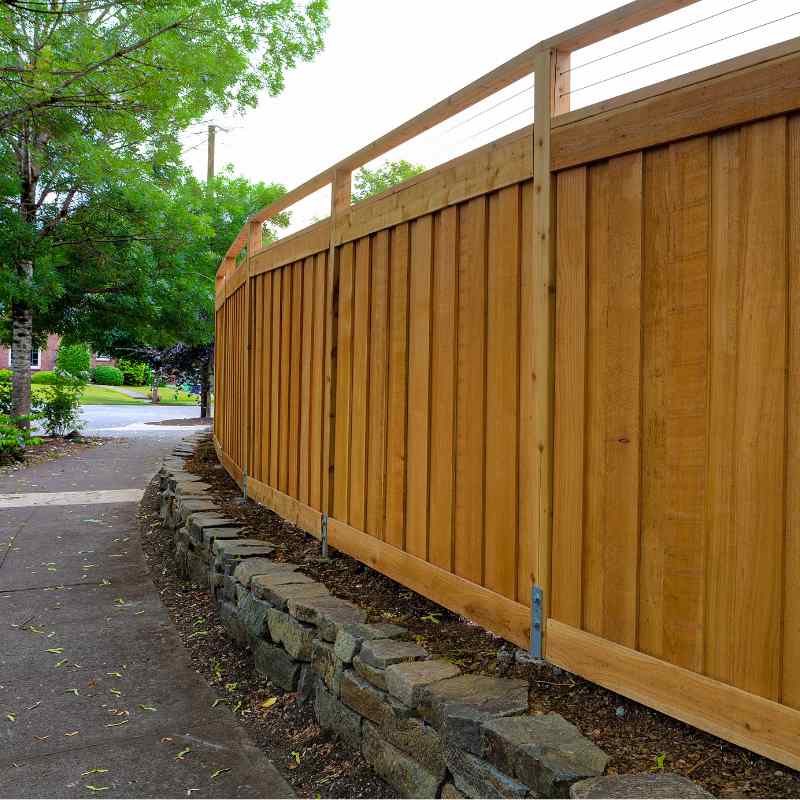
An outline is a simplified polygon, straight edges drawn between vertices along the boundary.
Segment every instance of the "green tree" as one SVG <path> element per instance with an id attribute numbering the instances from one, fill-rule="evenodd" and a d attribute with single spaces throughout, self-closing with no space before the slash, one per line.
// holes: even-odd
<path id="1" fill-rule="evenodd" d="M 415 176 L 425 171 L 426 167 L 403 160 L 397 161 L 388 161 L 373 170 L 363 167 L 355 173 L 353 180 L 352 202 L 355 203 L 382 192 Z"/>
<path id="2" fill-rule="evenodd" d="M 124 187 L 144 188 L 152 200 L 175 175 L 180 161 L 179 134 L 212 110 L 254 106 L 262 89 L 274 94 L 282 89 L 286 71 L 302 60 L 310 60 L 321 48 L 328 0 L 146 0 L 16 0 L 3 3 L 0 13 L 0 303 L 8 315 L 13 346 L 13 413 L 25 415 L 30 407 L 30 347 L 36 316 L 44 315 L 64 291 L 59 270 L 68 259 L 62 250 L 75 244 L 74 233 L 84 236 L 83 246 L 97 248 L 98 260 L 112 245 L 132 236 L 118 207 L 104 210 L 103 201 L 141 204 Z M 122 296 L 120 284 L 141 276 L 148 234 L 134 239 L 141 246 L 127 248 L 117 281 L 87 273 L 85 290 Z M 102 211 L 100 219 L 86 219 L 89 208 Z"/>

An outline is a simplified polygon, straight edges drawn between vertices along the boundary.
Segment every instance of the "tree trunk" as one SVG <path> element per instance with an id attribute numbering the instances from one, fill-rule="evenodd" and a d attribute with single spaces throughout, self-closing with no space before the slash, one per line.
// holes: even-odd
<path id="1" fill-rule="evenodd" d="M 211 369 L 212 355 L 210 352 L 208 356 L 204 361 L 201 370 L 200 416 L 202 418 L 206 418 L 210 416 L 210 410 L 209 405 L 210 401 L 211 379 Z"/>
<path id="2" fill-rule="evenodd" d="M 17 417 L 25 417 L 31 413 L 31 366 L 32 332 L 33 316 L 30 307 L 17 301 L 12 303 L 11 309 L 12 327 L 12 416 Z M 33 274 L 33 263 L 29 259 L 18 264 L 18 271 L 29 283 Z M 30 421 L 21 419 L 17 423 L 20 428 L 30 428 Z"/>

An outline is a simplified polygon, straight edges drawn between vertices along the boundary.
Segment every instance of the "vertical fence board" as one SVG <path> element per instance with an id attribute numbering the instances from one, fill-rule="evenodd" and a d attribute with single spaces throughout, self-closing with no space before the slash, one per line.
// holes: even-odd
<path id="1" fill-rule="evenodd" d="M 430 443 L 430 534 L 429 557 L 431 562 L 449 571 L 452 567 L 454 480 L 453 458 L 454 450 L 455 383 L 456 346 L 457 270 L 456 262 L 458 243 L 457 208 L 451 207 L 442 211 L 438 217 L 435 230 L 432 313 Z"/>
<path id="2" fill-rule="evenodd" d="M 386 496 L 386 472 L 388 352 L 389 330 L 389 232 L 385 230 L 376 233 L 372 244 L 370 305 L 371 309 L 368 382 L 369 386 L 367 475 L 366 531 L 376 537 L 384 539 Z"/>
<path id="3" fill-rule="evenodd" d="M 586 370 L 587 238 L 587 167 L 579 167 L 559 174 L 556 187 L 557 219 L 556 242 L 556 301 L 554 507 L 552 558 L 552 617 L 579 628 L 582 622 L 582 570 L 584 499 L 585 392 Z M 526 492 L 526 482 L 520 490 Z"/>
<path id="4" fill-rule="evenodd" d="M 432 253 L 433 218 L 429 215 L 416 219 L 411 228 L 411 253 L 409 275 L 409 354 L 407 476 L 407 511 L 405 551 L 423 559 L 427 558 L 428 536 L 430 402 L 430 346 Z"/>
<path id="5" fill-rule="evenodd" d="M 303 262 L 296 262 L 291 266 L 292 298 L 290 361 L 289 382 L 289 445 L 287 494 L 297 498 L 299 473 L 299 450 L 300 428 L 302 329 L 302 320 L 304 300 L 302 276 Z"/>
<path id="6" fill-rule="evenodd" d="M 476 583 L 483 582 L 484 479 L 485 459 L 486 304 L 486 236 L 487 202 L 485 197 L 478 197 L 460 207 L 458 271 L 458 333 L 456 419 L 456 477 L 454 567 L 456 574 Z"/>
<path id="7" fill-rule="evenodd" d="M 534 392 L 535 376 L 535 326 L 534 322 L 536 281 L 534 269 L 534 230 L 535 210 L 534 187 L 532 181 L 525 181 L 521 186 L 521 221 L 519 356 L 519 500 L 517 589 L 516 598 L 519 603 L 531 605 L 531 588 L 539 573 L 538 564 L 539 551 L 538 544 L 538 504 L 536 495 L 539 484 Z"/>
<path id="8" fill-rule="evenodd" d="M 518 428 L 518 343 L 520 211 L 519 186 L 512 186 L 491 196 L 489 211 L 487 302 L 488 316 L 486 351 L 487 369 L 486 388 L 485 563 L 485 586 L 505 596 L 516 597 L 518 457 L 517 450 Z"/>
<path id="9" fill-rule="evenodd" d="M 800 476 L 800 115 L 789 118 L 788 130 L 787 168 L 789 193 L 788 202 L 788 266 L 789 272 L 788 295 L 789 335 L 788 345 L 787 416 L 787 455 L 785 497 L 786 507 L 786 551 L 784 555 L 783 596 L 784 607 L 783 621 L 781 702 L 800 710 L 800 590 Z"/>
<path id="10" fill-rule="evenodd" d="M 314 257 L 308 257 L 303 261 L 301 274 L 303 300 L 302 321 L 301 374 L 300 401 L 298 498 L 304 504 L 309 504 L 310 458 L 311 381 L 314 296 L 313 292 L 314 272 Z"/>
<path id="11" fill-rule="evenodd" d="M 270 486 L 278 487 L 280 455 L 280 433 L 279 429 L 280 417 L 281 349 L 282 319 L 282 279 L 281 272 L 277 270 L 270 274 L 272 286 L 271 347 L 270 394 L 270 454 L 269 477 Z"/>
<path id="12" fill-rule="evenodd" d="M 734 532 L 733 499 L 734 446 L 736 411 L 738 313 L 741 273 L 741 218 L 742 208 L 741 131 L 733 130 L 713 136 L 711 144 L 711 225 L 709 267 L 709 444 L 707 460 L 706 538 L 707 547 L 705 628 L 712 636 L 707 636 L 704 651 L 704 670 L 711 677 L 729 683 L 733 681 L 734 651 L 740 645 L 734 626 L 730 624 L 735 608 L 737 546 Z"/>
<path id="13" fill-rule="evenodd" d="M 312 507 L 322 511 L 322 471 L 325 467 L 322 453 L 323 425 L 324 359 L 325 337 L 325 296 L 327 276 L 326 262 L 327 258 L 326 253 L 320 253 L 314 258 L 313 273 L 313 310 L 312 321 L 313 339 L 311 360 L 310 440 L 309 450 L 310 458 L 309 502 Z"/>
<path id="14" fill-rule="evenodd" d="M 408 379 L 408 327 L 409 227 L 407 223 L 395 227 L 391 233 L 389 282 L 390 288 L 390 305 L 388 399 L 387 465 L 385 542 L 403 548 L 405 536 L 405 515 Z"/>
<path id="15" fill-rule="evenodd" d="M 741 688 L 775 700 L 778 696 L 780 677 L 779 641 L 782 613 L 784 506 L 786 306 L 786 120 L 782 118 L 748 125 L 743 131 L 743 268 L 739 312 L 736 430 L 734 465 L 734 513 L 737 548 L 737 592 L 733 624 L 738 628 L 738 642 L 747 642 L 747 647 L 737 647 L 734 653 L 734 681 Z"/>
<path id="16" fill-rule="evenodd" d="M 282 288 L 280 375 L 279 437 L 280 443 L 279 471 L 278 488 L 284 493 L 288 492 L 289 476 L 290 416 L 291 373 L 292 361 L 291 353 L 292 341 L 292 309 L 294 297 L 292 291 L 292 266 L 287 266 L 281 269 Z"/>
<path id="17" fill-rule="evenodd" d="M 333 483 L 333 515 L 343 521 L 349 521 L 349 504 L 350 435 L 352 394 L 353 302 L 354 270 L 354 249 L 352 244 L 345 244 L 340 251 L 339 275 L 338 338 L 337 343 L 336 388 L 335 449 Z"/>
<path id="18" fill-rule="evenodd" d="M 368 478 L 366 471 L 368 401 L 370 390 L 369 362 L 370 316 L 370 237 L 365 237 L 355 242 L 355 273 L 354 278 L 352 396 L 349 489 L 349 523 L 359 530 L 365 527 L 366 493 Z"/>

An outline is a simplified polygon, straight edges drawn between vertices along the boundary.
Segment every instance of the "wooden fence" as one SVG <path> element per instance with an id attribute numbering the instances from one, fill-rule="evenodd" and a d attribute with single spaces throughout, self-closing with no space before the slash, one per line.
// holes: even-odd
<path id="1" fill-rule="evenodd" d="M 541 641 L 535 621 L 541 614 L 544 656 L 573 672 L 798 769 L 800 765 L 800 181 L 800 41 L 794 40 L 575 112 L 566 108 L 564 75 L 571 51 L 690 3 L 641 0 L 533 48 L 254 215 L 232 246 L 218 274 L 215 443 L 222 462 L 248 495 L 319 537 L 325 526 L 330 544 L 523 647 Z M 536 123 L 351 208 L 350 173 L 356 167 L 533 71 Z M 262 249 L 262 222 L 328 182 L 333 186 L 331 218 Z"/>

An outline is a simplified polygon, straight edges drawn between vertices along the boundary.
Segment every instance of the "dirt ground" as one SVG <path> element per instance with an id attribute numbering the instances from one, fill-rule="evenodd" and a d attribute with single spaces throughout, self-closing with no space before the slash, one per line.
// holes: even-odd
<path id="1" fill-rule="evenodd" d="M 187 467 L 211 485 L 226 514 L 240 520 L 249 537 L 267 539 L 277 546 L 275 557 L 300 564 L 303 571 L 324 583 L 331 592 L 367 610 L 370 620 L 392 621 L 408 628 L 410 636 L 434 656 L 452 661 L 465 672 L 524 678 L 530 682 L 531 713 L 555 711 L 574 724 L 611 757 L 608 773 L 654 772 L 662 769 L 687 776 L 718 797 L 800 797 L 800 774 L 549 665 L 530 663 L 516 647 L 333 549 L 327 561 L 321 560 L 318 541 L 254 502 L 243 503 L 239 489 L 218 463 L 212 445 L 204 445 Z M 281 698 L 272 709 L 281 708 L 281 715 L 253 713 L 243 717 L 244 724 L 255 726 L 254 736 L 270 754 L 290 749 L 301 753 L 301 763 L 286 776 L 300 791 L 325 796 L 385 796 L 386 788 L 360 764 L 360 758 L 320 734 L 308 709 L 292 708 L 292 701 Z M 175 584 L 174 579 L 164 597 L 182 631 L 190 631 L 196 610 L 211 619 L 214 611 L 205 595 Z M 251 671 L 248 655 L 219 634 L 187 643 L 201 665 L 224 659 L 240 672 Z M 154 567 L 158 564 L 162 581 L 169 571 L 169 541 L 156 544 L 163 536 L 151 515 L 145 542 Z M 246 707 L 253 707 L 267 690 L 258 676 L 247 682 Z M 309 749 L 310 766 L 301 772 L 304 748 Z M 323 762 L 334 778 L 314 765 Z"/>

